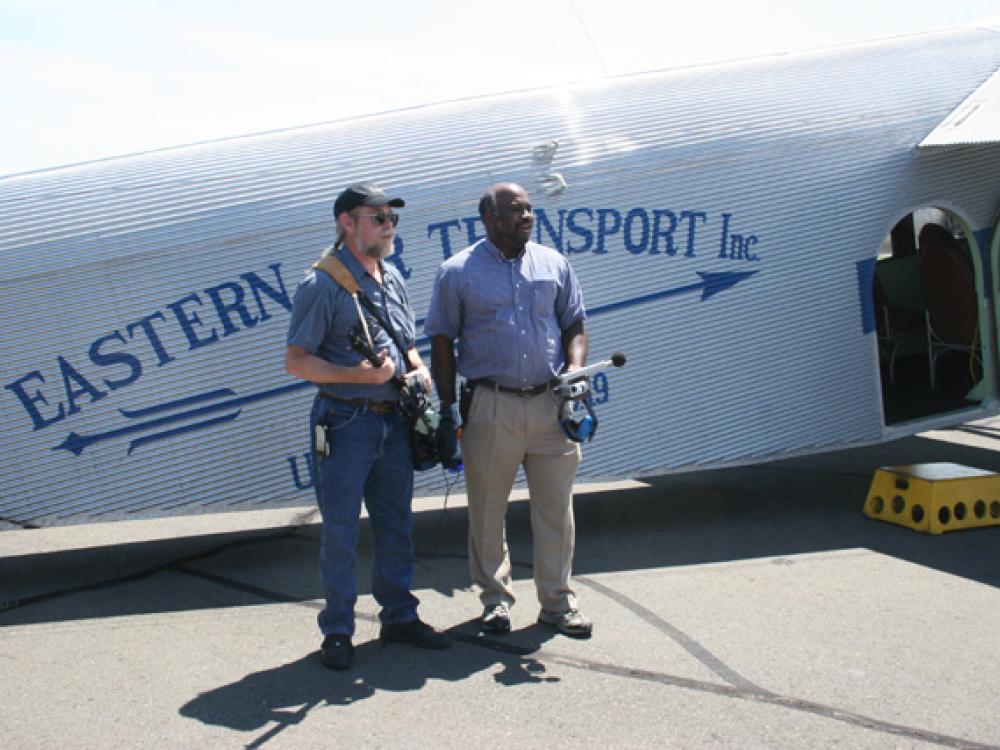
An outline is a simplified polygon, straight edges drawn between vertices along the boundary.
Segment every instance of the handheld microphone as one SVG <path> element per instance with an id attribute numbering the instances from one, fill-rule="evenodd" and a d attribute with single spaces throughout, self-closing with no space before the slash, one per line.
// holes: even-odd
<path id="1" fill-rule="evenodd" d="M 614 352 L 609 359 L 557 376 L 558 384 L 554 389 L 556 395 L 562 398 L 574 399 L 584 395 L 590 391 L 586 378 L 610 367 L 623 367 L 626 361 L 625 355 L 620 352 Z"/>
<path id="2" fill-rule="evenodd" d="M 564 373 L 556 377 L 562 384 L 566 384 L 591 375 L 611 367 L 620 367 L 624 366 L 626 362 L 626 358 L 624 354 L 620 352 L 614 352 L 609 359 L 569 372 Z"/>
<path id="3" fill-rule="evenodd" d="M 592 405 L 588 377 L 610 367 L 623 367 L 626 361 L 625 355 L 617 351 L 607 360 L 569 372 L 557 376 L 558 383 L 553 389 L 554 394 L 565 401 L 576 400 L 577 404 L 581 404 L 586 412 L 582 417 L 569 416 L 559 420 L 559 424 L 568 438 L 574 442 L 581 443 L 593 440 L 599 421 Z"/>

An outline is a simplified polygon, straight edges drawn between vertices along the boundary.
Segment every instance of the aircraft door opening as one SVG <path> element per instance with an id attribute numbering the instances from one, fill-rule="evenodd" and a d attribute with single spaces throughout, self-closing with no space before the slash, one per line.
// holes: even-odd
<path id="1" fill-rule="evenodd" d="M 980 314 L 984 284 L 977 239 L 958 217 L 945 210 L 929 207 L 912 212 L 899 221 L 882 243 L 877 258 L 873 288 L 884 419 L 887 425 L 920 419 L 978 406 L 985 396 L 983 326 L 989 322 Z"/>

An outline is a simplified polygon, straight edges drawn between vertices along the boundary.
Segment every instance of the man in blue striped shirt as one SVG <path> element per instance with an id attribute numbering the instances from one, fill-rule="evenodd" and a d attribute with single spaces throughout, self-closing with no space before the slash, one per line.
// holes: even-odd
<path id="1" fill-rule="evenodd" d="M 364 182 L 348 186 L 334 203 L 338 241 L 324 253 L 340 261 L 383 322 L 379 325 L 362 310 L 356 298 L 332 276 L 314 265 L 296 290 L 286 341 L 285 361 L 287 372 L 318 386 L 310 417 L 316 498 L 321 513 L 320 576 L 327 604 L 317 617 L 323 639 L 320 658 L 330 669 L 343 670 L 352 667 L 357 595 L 357 548 L 362 500 L 368 510 L 374 539 L 371 592 L 381 607 L 380 639 L 435 649 L 448 647 L 450 638 L 423 622 L 417 615 L 418 599 L 411 593 L 413 573 L 412 508 L 413 470 L 409 428 L 395 405 L 400 395 L 394 373 L 412 372 L 426 378 L 426 370 L 414 345 L 415 326 L 406 288 L 397 270 L 383 261 L 392 253 L 398 214 L 391 210 L 406 205 L 401 198 L 389 198 L 377 184 Z M 371 346 L 384 355 L 381 366 L 375 367 L 351 345 L 350 330 L 361 325 L 363 314 Z"/>
<path id="2" fill-rule="evenodd" d="M 570 581 L 575 535 L 572 501 L 573 482 L 580 459 L 579 445 L 569 440 L 558 423 L 563 408 L 551 391 L 555 376 L 583 367 L 588 349 L 582 291 L 568 260 L 556 251 L 529 240 L 533 226 L 532 206 L 525 190 L 515 183 L 503 183 L 491 187 L 481 199 L 479 209 L 488 237 L 447 260 L 439 269 L 424 332 L 432 339 L 432 372 L 441 402 L 442 428 L 450 438 L 460 423 L 456 407 L 456 369 L 473 389 L 461 440 L 468 496 L 470 573 L 484 606 L 481 625 L 486 632 L 510 631 L 510 608 L 514 602 L 505 518 L 509 495 L 519 467 L 523 466 L 529 488 L 533 537 L 534 578 L 541 609 L 538 620 L 574 637 L 589 637 L 593 623 L 579 611 Z"/>

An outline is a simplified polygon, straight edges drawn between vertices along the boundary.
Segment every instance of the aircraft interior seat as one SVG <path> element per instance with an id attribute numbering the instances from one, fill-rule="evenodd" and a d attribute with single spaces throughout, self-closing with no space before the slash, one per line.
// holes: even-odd
<path id="1" fill-rule="evenodd" d="M 895 367 L 897 359 L 916 354 L 925 354 L 927 350 L 926 323 L 920 276 L 919 262 L 916 255 L 878 261 L 873 286 L 880 357 L 888 364 L 889 383 L 895 383 Z"/>
<path id="2" fill-rule="evenodd" d="M 928 224 L 921 230 L 918 242 L 923 296 L 925 304 L 927 345 L 932 389 L 936 387 L 936 371 L 938 360 L 943 354 L 952 351 L 968 352 L 971 360 L 981 364 L 978 345 L 979 335 L 979 320 L 974 271 L 970 254 L 948 231 L 937 225 Z"/>

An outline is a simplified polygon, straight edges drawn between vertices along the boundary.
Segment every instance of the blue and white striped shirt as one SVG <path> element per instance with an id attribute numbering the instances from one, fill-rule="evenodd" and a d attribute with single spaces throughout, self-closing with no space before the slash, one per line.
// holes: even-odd
<path id="1" fill-rule="evenodd" d="M 483 239 L 444 262 L 438 272 L 424 331 L 430 337 L 441 335 L 458 340 L 457 370 L 468 380 L 487 378 L 507 387 L 534 386 L 548 382 L 560 372 L 564 364 L 560 334 L 575 323 L 585 319 L 582 290 L 569 262 L 557 251 L 529 241 L 519 257 L 507 261 L 489 239 Z"/>
<path id="2" fill-rule="evenodd" d="M 346 367 L 357 366 L 365 358 L 351 346 L 348 330 L 359 323 L 358 311 L 351 296 L 322 270 L 311 269 L 295 291 L 286 344 L 299 346 L 324 360 Z M 415 326 L 406 288 L 398 271 L 389 264 L 382 264 L 383 284 L 379 285 L 347 248 L 333 252 L 355 277 L 364 293 L 371 299 L 383 318 L 393 326 L 407 348 L 414 346 Z M 378 385 L 358 384 L 318 384 L 321 389 L 341 398 L 365 398 L 388 401 L 398 399 L 399 391 L 393 381 Z M 371 316 L 365 313 L 375 350 L 387 349 L 395 364 L 396 372 L 401 374 L 407 371 L 406 351 L 400 351 L 391 337 Z"/>

